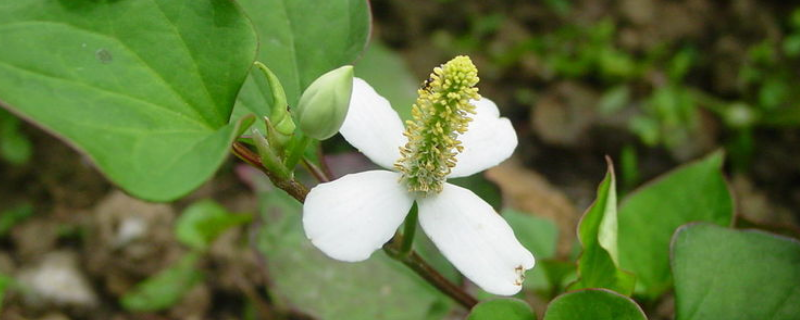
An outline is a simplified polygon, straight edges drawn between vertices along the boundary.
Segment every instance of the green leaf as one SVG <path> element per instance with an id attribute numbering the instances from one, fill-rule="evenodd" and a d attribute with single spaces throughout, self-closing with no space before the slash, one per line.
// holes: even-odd
<path id="1" fill-rule="evenodd" d="M 197 250 L 206 250 L 216 238 L 223 232 L 229 228 L 249 222 L 253 216 L 242 214 L 233 214 L 212 200 L 204 200 L 193 204 L 185 210 L 177 220 L 175 233 L 178 240 L 185 245 Z"/>
<path id="2" fill-rule="evenodd" d="M 709 224 L 700 223 L 681 227 L 673 238 L 672 251 L 673 255 L 672 266 L 675 278 L 676 320 L 702 319 L 787 319 L 796 319 L 800 313 L 800 253 L 800 241 L 759 231 L 745 231 L 729 229 Z"/>
<path id="3" fill-rule="evenodd" d="M 449 310 L 449 301 L 426 282 L 414 274 L 401 264 L 389 258 L 381 251 L 375 252 L 369 260 L 355 263 L 341 262 L 329 258 L 311 244 L 303 233 L 300 204 L 281 191 L 272 191 L 261 194 L 265 222 L 259 236 L 259 250 L 268 257 L 267 264 L 272 280 L 271 294 L 278 305 L 295 307 L 315 318 L 324 319 L 384 319 L 441 319 Z"/>
<path id="4" fill-rule="evenodd" d="M 3 1 L 0 5 L 0 75 L 0 99 L 3 105 L 23 117 L 39 124 L 87 154 L 110 179 L 135 196 L 150 200 L 165 201 L 180 197 L 198 186 L 211 176 L 227 155 L 237 124 L 228 124 L 236 95 L 255 56 L 256 40 L 252 27 L 234 2 L 227 0 L 196 1 L 192 0 L 105 1 L 85 0 L 57 1 L 49 0 Z"/>
<path id="5" fill-rule="evenodd" d="M 606 288 L 628 296 L 632 294 L 635 283 L 635 277 L 619 268 L 617 237 L 618 230 L 617 217 L 617 204 L 615 176 L 612 163 L 609 158 L 608 165 L 608 172 L 598 188 L 596 200 L 584 214 L 579 224 L 578 231 L 578 236 L 583 248 L 582 254 L 578 260 L 578 280 L 570 286 L 569 290 L 588 288 Z"/>
<path id="6" fill-rule="evenodd" d="M 317 1 L 281 0 L 240 0 L 239 2 L 252 20 L 258 33 L 259 49 L 257 60 L 263 63 L 277 75 L 285 91 L 288 103 L 292 108 L 296 107 L 301 93 L 317 78 L 328 71 L 347 64 L 352 64 L 364 49 L 367 43 L 370 27 L 370 15 L 367 0 Z M 270 115 L 272 102 L 270 98 L 266 79 L 251 74 L 239 94 L 236 115 L 252 112 L 260 116 Z"/>
<path id="7" fill-rule="evenodd" d="M 420 83 L 410 71 L 401 56 L 378 42 L 373 42 L 356 65 L 356 76 L 366 80 L 377 92 L 388 100 L 404 121 L 411 119 L 411 109 L 417 97 L 417 90 L 420 85 Z"/>
<path id="8" fill-rule="evenodd" d="M 547 268 L 542 266 L 543 260 L 553 258 L 556 252 L 558 233 L 557 227 L 553 221 L 515 210 L 506 208 L 502 212 L 502 216 L 506 220 L 513 230 L 517 238 L 523 246 L 531 252 L 537 260 L 537 266 L 527 271 L 524 286 L 527 289 L 543 290 L 561 284 L 550 282 L 553 279 L 548 277 Z"/>
<path id="9" fill-rule="evenodd" d="M 32 145 L 30 141 L 19 129 L 20 125 L 20 120 L 11 114 L 0 108 L 0 157 L 15 165 L 19 165 L 28 161 L 32 153 Z"/>
<path id="10" fill-rule="evenodd" d="M 727 226 L 732 222 L 733 210 L 732 198 L 721 171 L 724 155 L 720 152 L 716 152 L 698 161 L 675 170 L 635 191 L 622 202 L 619 214 L 619 235 L 620 267 L 633 272 L 637 277 L 637 291 L 641 290 L 649 297 L 656 297 L 670 288 L 672 284 L 669 262 L 669 246 L 672 235 L 678 227 L 692 221 L 704 221 Z"/>
<path id="11" fill-rule="evenodd" d="M 124 294 L 121 298 L 121 303 L 124 308 L 129 311 L 157 311 L 166 309 L 178 303 L 183 297 L 187 293 L 197 284 L 203 281 L 203 274 L 194 267 L 200 255 L 193 253 L 185 256 L 175 264 L 166 269 L 161 271 L 135 286 L 132 290 Z"/>
<path id="12" fill-rule="evenodd" d="M 534 320 L 537 318 L 529 304 L 517 299 L 497 299 L 495 300 L 485 301 L 478 304 L 472 309 L 467 317 L 467 320 Z"/>
<path id="13" fill-rule="evenodd" d="M 1 273 L 0 274 L 0 312 L 2 312 L 2 310 L 3 302 L 6 290 L 11 286 L 12 282 L 12 278 L 9 277 Z"/>
<path id="14" fill-rule="evenodd" d="M 609 290 L 601 289 L 588 289 L 564 294 L 551 301 L 544 316 L 544 320 L 592 320 L 603 319 L 626 320 L 647 320 L 646 316 L 639 306 L 631 299 Z"/>
<path id="15" fill-rule="evenodd" d="M 0 237 L 6 236 L 11 229 L 16 225 L 33 215 L 33 206 L 29 204 L 23 204 L 3 211 L 0 215 Z"/>

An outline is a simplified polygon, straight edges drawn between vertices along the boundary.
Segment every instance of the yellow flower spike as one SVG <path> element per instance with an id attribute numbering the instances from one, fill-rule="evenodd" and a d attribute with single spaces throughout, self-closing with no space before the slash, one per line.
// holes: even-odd
<path id="1" fill-rule="evenodd" d="M 447 175 L 456 164 L 456 155 L 464 149 L 458 139 L 459 135 L 465 133 L 472 118 L 468 115 L 475 114 L 475 107 L 468 101 L 481 99 L 476 86 L 479 81 L 476 67 L 468 56 L 458 56 L 439 67 L 434 68 L 433 72 L 418 93 L 418 97 L 412 109 L 413 120 L 408 121 L 404 135 L 408 138 L 408 143 L 400 149 L 401 156 L 394 166 L 403 173 L 402 179 L 411 192 L 436 193 L 441 192 Z"/>

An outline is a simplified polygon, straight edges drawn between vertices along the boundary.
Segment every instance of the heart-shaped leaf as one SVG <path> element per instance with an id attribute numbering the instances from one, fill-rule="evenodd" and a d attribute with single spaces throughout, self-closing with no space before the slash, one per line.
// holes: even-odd
<path id="1" fill-rule="evenodd" d="M 693 224 L 679 229 L 674 236 L 672 247 L 673 258 L 672 265 L 675 279 L 676 319 L 681 320 L 706 319 L 787 319 L 796 319 L 800 313 L 800 250 L 800 241 L 758 231 L 743 231 L 724 228 L 709 224 Z"/>
<path id="2" fill-rule="evenodd" d="M 470 312 L 466 320 L 535 320 L 536 316 L 533 312 L 532 307 L 523 301 L 516 299 L 497 299 L 493 300 L 482 302 L 475 306 Z"/>
<path id="3" fill-rule="evenodd" d="M 723 160 L 723 153 L 717 152 L 701 160 L 678 169 L 669 173 L 629 195 L 621 204 L 619 215 L 619 237 L 620 265 L 623 269 L 632 271 L 637 276 L 637 290 L 642 289 L 646 296 L 656 297 L 670 288 L 672 283 L 669 261 L 669 246 L 672 235 L 678 227 L 689 222 L 696 221 L 710 222 L 720 225 L 730 225 L 733 214 L 733 206 L 732 199 L 721 171 Z"/>
<path id="4" fill-rule="evenodd" d="M 233 1 L 225 0 L 132 0 L 110 1 L 78 0 L 63 1 L 43 0 L 15 1 L 0 1 L 0 101 L 11 111 L 40 125 L 86 153 L 110 179 L 134 195 L 150 200 L 163 201 L 176 198 L 190 191 L 211 176 L 226 156 L 238 125 L 229 122 L 236 95 L 255 56 L 256 40 L 253 28 Z"/>
<path id="5" fill-rule="evenodd" d="M 601 289 L 587 289 L 564 294 L 551 301 L 544 316 L 544 320 L 592 320 L 603 319 L 626 320 L 647 320 L 646 316 L 639 306 L 631 299 L 609 290 Z"/>
<path id="6" fill-rule="evenodd" d="M 239 2 L 252 20 L 258 32 L 259 42 L 259 51 L 257 59 L 269 67 L 279 79 L 285 91 L 289 106 L 295 107 L 302 92 L 318 77 L 328 71 L 346 64 L 352 64 L 365 48 L 369 36 L 370 24 L 369 6 L 366 0 L 312 1 L 290 0 L 240 0 Z M 264 90 L 269 87 L 266 80 L 253 74 L 247 80 L 240 93 L 237 103 L 236 115 L 252 112 L 259 116 L 269 116 L 272 102 Z"/>

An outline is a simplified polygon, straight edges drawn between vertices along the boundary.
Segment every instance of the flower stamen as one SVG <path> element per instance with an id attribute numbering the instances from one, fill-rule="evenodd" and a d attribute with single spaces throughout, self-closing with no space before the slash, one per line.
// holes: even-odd
<path id="1" fill-rule="evenodd" d="M 412 108 L 412 120 L 407 121 L 405 135 L 408 139 L 408 143 L 400 148 L 401 156 L 394 165 L 403 175 L 401 179 L 406 183 L 409 191 L 428 193 L 441 191 L 447 175 L 456 164 L 456 155 L 464 149 L 457 137 L 466 132 L 469 123 L 472 119 L 468 114 L 475 114 L 475 107 L 468 101 L 481 99 L 476 86 L 478 82 L 477 69 L 468 56 L 458 56 L 440 67 L 434 68 L 433 72 L 418 91 L 418 97 Z"/>

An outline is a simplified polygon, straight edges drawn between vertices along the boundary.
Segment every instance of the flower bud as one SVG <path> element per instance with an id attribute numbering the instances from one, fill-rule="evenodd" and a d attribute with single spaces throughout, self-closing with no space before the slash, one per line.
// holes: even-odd
<path id="1" fill-rule="evenodd" d="M 324 140 L 336 134 L 343 123 L 349 107 L 353 83 L 353 67 L 348 65 L 330 71 L 316 79 L 303 93 L 297 107 L 297 118 L 300 128 L 306 135 L 319 140 Z"/>

